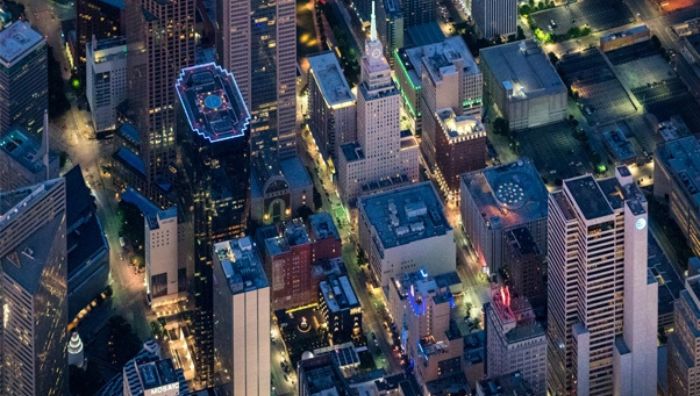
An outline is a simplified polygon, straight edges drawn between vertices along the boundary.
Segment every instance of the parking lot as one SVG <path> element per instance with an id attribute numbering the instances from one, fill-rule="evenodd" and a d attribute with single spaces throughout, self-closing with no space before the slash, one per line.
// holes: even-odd
<path id="1" fill-rule="evenodd" d="M 520 146 L 519 155 L 533 159 L 538 170 L 549 183 L 583 174 L 592 170 L 591 164 L 582 142 L 576 139 L 573 134 L 573 128 L 566 122 L 517 132 L 516 139 Z"/>
<path id="2" fill-rule="evenodd" d="M 555 34 L 565 34 L 573 27 L 583 27 L 587 25 L 593 31 L 601 31 L 611 29 L 634 21 L 633 15 L 623 2 L 612 2 L 609 0 L 586 0 L 549 9 L 531 14 L 537 26 L 546 31 L 549 31 Z"/>
<path id="3" fill-rule="evenodd" d="M 563 80 L 579 98 L 578 100 L 582 108 L 583 113 L 592 125 L 604 123 L 630 116 L 635 114 L 637 110 L 633 102 L 605 60 L 603 56 L 597 49 L 593 48 L 578 53 L 566 54 L 557 64 L 557 68 Z"/>

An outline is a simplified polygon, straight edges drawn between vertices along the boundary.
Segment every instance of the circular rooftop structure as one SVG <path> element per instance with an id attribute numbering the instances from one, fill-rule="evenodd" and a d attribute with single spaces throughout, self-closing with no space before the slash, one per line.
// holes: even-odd
<path id="1" fill-rule="evenodd" d="M 223 102 L 220 96 L 214 95 L 210 95 L 205 98 L 204 102 L 206 107 L 212 110 L 216 110 L 216 109 L 220 108 Z"/>
<path id="2" fill-rule="evenodd" d="M 522 208 L 529 199 L 528 186 L 524 184 L 528 181 L 528 176 L 515 173 L 510 173 L 503 175 L 498 179 L 495 187 L 494 194 L 500 205 L 512 210 Z"/>

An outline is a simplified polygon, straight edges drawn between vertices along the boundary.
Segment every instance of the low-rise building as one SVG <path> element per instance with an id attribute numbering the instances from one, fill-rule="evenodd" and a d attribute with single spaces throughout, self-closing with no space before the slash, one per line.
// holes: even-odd
<path id="1" fill-rule="evenodd" d="M 505 374 L 496 378 L 492 378 L 481 381 L 478 382 L 476 388 L 476 396 L 533 396 L 537 395 L 519 372 L 515 372 L 513 373 Z"/>
<path id="2" fill-rule="evenodd" d="M 334 259 L 340 257 L 342 253 L 341 239 L 340 235 L 330 214 L 326 212 L 319 212 L 309 216 L 308 220 L 309 228 L 309 234 L 312 244 L 312 262 L 315 263 L 318 261 Z"/>
<path id="3" fill-rule="evenodd" d="M 648 27 L 644 24 L 636 26 L 620 31 L 613 32 L 605 35 L 600 38 L 600 49 L 604 52 L 612 51 L 621 48 L 646 41 L 651 39 L 651 33 Z"/>
<path id="4" fill-rule="evenodd" d="M 414 272 L 423 267 L 431 274 L 440 274 L 456 270 L 456 246 L 454 241 L 453 230 L 445 217 L 443 204 L 431 182 L 424 182 L 360 198 L 358 205 L 359 215 L 359 233 L 360 245 L 366 254 L 373 277 L 383 287 L 388 286 L 391 278 L 395 278 L 403 273 Z"/>
<path id="5" fill-rule="evenodd" d="M 359 341 L 362 331 L 362 309 L 359 301 L 347 275 L 332 276 L 327 279 L 320 282 L 319 289 L 319 305 L 328 328 L 334 345 L 350 341 Z"/>
<path id="6" fill-rule="evenodd" d="M 534 241 L 542 251 L 546 253 L 547 201 L 547 191 L 537 170 L 532 162 L 525 157 L 518 161 L 466 174 L 462 177 L 460 189 L 460 210 L 463 226 L 479 258 L 481 266 L 487 268 L 493 273 L 503 267 L 506 257 L 507 233 L 511 230 L 524 226 L 528 228 Z"/>
<path id="7" fill-rule="evenodd" d="M 495 104 L 502 115 L 508 121 L 511 130 L 520 130 L 542 126 L 564 120 L 567 110 L 568 91 L 559 75 L 542 49 L 535 40 L 530 39 L 480 49 L 480 66 L 484 75 L 485 95 L 489 103 Z"/>

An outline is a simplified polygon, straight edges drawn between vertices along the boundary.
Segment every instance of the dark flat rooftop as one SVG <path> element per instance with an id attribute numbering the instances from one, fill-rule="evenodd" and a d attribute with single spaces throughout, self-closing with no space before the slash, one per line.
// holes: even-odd
<path id="1" fill-rule="evenodd" d="M 576 204 L 585 218 L 589 220 L 613 214 L 613 211 L 608 200 L 602 191 L 595 179 L 590 174 L 577 178 L 565 180 L 564 185 L 571 195 Z"/>

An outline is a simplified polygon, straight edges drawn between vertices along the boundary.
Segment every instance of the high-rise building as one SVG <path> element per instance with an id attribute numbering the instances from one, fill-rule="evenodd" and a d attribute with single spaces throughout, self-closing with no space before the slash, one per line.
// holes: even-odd
<path id="1" fill-rule="evenodd" d="M 471 14 L 477 28 L 479 36 L 490 40 L 496 37 L 513 35 L 517 33 L 518 4 L 518 0 L 471 0 Z"/>
<path id="2" fill-rule="evenodd" d="M 487 345 L 487 377 L 493 379 L 515 371 L 520 371 L 523 377 L 532 387 L 535 395 L 545 395 L 546 387 L 546 371 L 547 341 L 544 327 L 535 320 L 535 315 L 527 299 L 523 297 L 512 297 L 508 288 L 504 286 L 492 287 L 492 297 L 491 302 L 484 305 Z"/>
<path id="3" fill-rule="evenodd" d="M 615 177 L 599 180 L 587 175 L 565 180 L 561 189 L 549 195 L 548 234 L 548 375 L 548 389 L 552 394 L 621 395 L 655 395 L 657 372 L 657 308 L 658 284 L 647 268 L 647 203 L 626 166 L 615 169 Z"/>
<path id="4" fill-rule="evenodd" d="M 399 49 L 395 54 L 394 58 L 400 67 L 396 72 L 397 81 L 402 94 L 403 104 L 408 114 L 414 121 L 416 131 L 423 131 L 422 112 L 426 107 L 431 114 L 440 109 L 450 107 L 460 115 L 465 114 L 481 116 L 483 84 L 483 77 L 462 37 L 457 37 L 444 38 L 428 44 Z M 431 87 L 423 88 L 424 83 L 428 83 Z M 426 96 L 423 98 L 423 89 L 427 89 Z M 434 127 L 435 121 L 430 124 Z"/>
<path id="5" fill-rule="evenodd" d="M 68 297 L 68 317 L 71 321 L 79 312 L 95 299 L 108 286 L 109 268 L 109 246 L 102 226 L 98 218 L 95 198 L 85 182 L 81 168 L 78 164 L 64 175 L 66 188 L 66 214 Z"/>
<path id="6" fill-rule="evenodd" d="M 186 290 L 187 286 L 187 272 L 185 267 L 179 267 L 184 260 L 179 260 L 177 207 L 172 207 L 168 209 L 144 215 L 145 253 L 145 264 L 146 290 L 152 306 L 158 303 L 158 300 L 164 300 Z"/>
<path id="7" fill-rule="evenodd" d="M 681 291 L 678 299 L 674 305 L 674 332 L 669 336 L 668 347 L 668 394 L 675 396 L 689 396 L 698 394 L 700 390 L 700 352 L 696 346 L 700 340 L 700 274 L 691 272 L 685 282 L 685 289 Z"/>
<path id="8" fill-rule="evenodd" d="M 358 88 L 357 111 L 357 141 L 342 145 L 337 168 L 338 174 L 338 182 L 341 198 L 346 202 L 353 203 L 359 195 L 396 185 L 418 181 L 418 149 L 415 139 L 411 136 L 402 137 L 400 129 L 400 94 L 393 81 L 390 67 L 384 54 L 382 44 L 378 38 L 376 27 L 376 16 L 372 13 L 371 34 L 366 43 L 361 65 L 361 82 Z"/>
<path id="9" fill-rule="evenodd" d="M 22 128 L 18 127 L 11 127 L 5 134 L 0 133 L 0 191 L 8 191 L 39 183 L 51 178 L 57 177 L 59 172 L 59 158 L 55 153 L 51 153 L 48 144 L 48 135 L 44 136 L 43 142 Z"/>
<path id="10" fill-rule="evenodd" d="M 688 136 L 682 138 L 669 141 L 659 145 L 656 150 L 654 172 L 654 195 L 660 199 L 668 200 L 670 209 L 670 216 L 676 223 L 685 237 L 688 245 L 695 255 L 700 255 L 700 206 L 695 198 L 698 188 L 695 182 L 700 174 L 700 165 L 695 160 L 700 154 L 700 140 L 694 136 Z"/>
<path id="11" fill-rule="evenodd" d="M 249 206 L 250 161 L 249 130 L 250 116 L 232 74 L 213 63 L 184 68 L 175 85 L 179 103 L 178 141 L 181 150 L 182 170 L 177 186 L 180 208 L 191 208 L 183 213 L 182 224 L 193 231 L 192 249 L 194 260 L 194 279 L 193 283 L 196 309 L 195 322 L 195 338 L 197 345 L 195 361 L 197 379 L 202 385 L 210 382 L 213 359 L 211 310 L 212 306 L 211 262 L 211 247 L 213 243 L 242 235 L 246 230 Z"/>
<path id="12" fill-rule="evenodd" d="M 114 38 L 98 40 L 94 39 L 88 42 L 86 46 L 86 95 L 90 110 L 94 130 L 98 133 L 116 129 L 117 125 L 117 107 L 127 98 L 127 45 L 124 37 L 114 37 Z"/>
<path id="13" fill-rule="evenodd" d="M 421 63 L 421 99 L 422 129 L 421 150 L 429 166 L 434 169 L 436 165 L 436 156 L 440 151 L 437 146 L 440 132 L 450 135 L 451 129 L 458 130 L 463 128 L 452 128 L 444 126 L 446 120 L 450 118 L 456 121 L 458 116 L 469 115 L 475 117 L 474 122 L 481 123 L 483 79 L 480 71 L 462 37 L 456 36 L 447 39 L 440 43 L 417 48 L 407 51 L 415 58 L 419 58 Z M 483 126 L 476 126 L 476 137 L 483 137 Z M 485 145 L 481 144 L 484 152 L 479 156 L 481 161 L 485 160 Z M 462 135 L 472 135 L 470 129 L 466 129 Z M 450 180 L 450 185 L 458 185 L 458 180 Z M 449 112 L 456 114 L 451 118 Z M 482 163 L 478 168 L 483 167 L 486 163 Z M 449 114 L 442 115 L 445 111 Z"/>
<path id="14" fill-rule="evenodd" d="M 424 182 L 360 198 L 358 202 L 359 243 L 367 257 L 371 273 L 381 286 L 388 286 L 392 278 L 406 272 L 416 272 L 422 267 L 431 274 L 439 274 L 454 271 L 456 267 L 456 246 L 454 240 L 454 233 L 445 216 L 442 202 L 431 182 Z"/>
<path id="15" fill-rule="evenodd" d="M 567 112 L 567 89 L 556 70 L 542 49 L 535 40 L 530 39 L 480 49 L 480 66 L 484 76 L 484 92 L 487 105 L 496 105 L 503 116 L 509 122 L 510 130 L 519 130 L 546 125 L 564 120 Z"/>
<path id="16" fill-rule="evenodd" d="M 334 52 L 328 51 L 307 57 L 310 64 L 309 75 L 309 98 L 310 128 L 321 154 L 326 162 L 330 159 L 336 162 L 341 145 L 352 142 L 356 140 L 356 99 L 343 73 L 342 69 Z"/>
<path id="17" fill-rule="evenodd" d="M 546 268 L 545 264 L 546 254 L 535 242 L 531 232 L 525 225 L 508 231 L 505 236 L 506 240 L 505 248 L 504 265 L 501 272 L 505 274 L 508 283 L 512 288 L 514 294 L 526 297 L 533 306 L 542 306 L 546 300 Z"/>
<path id="18" fill-rule="evenodd" d="M 67 393 L 67 290 L 66 237 L 66 197 L 64 179 L 53 179 L 30 187 L 0 194 L 0 304 L 3 308 L 1 314 L 3 323 L 0 335 L 0 393 L 11 395 L 36 395 L 59 396 Z"/>
<path id="19" fill-rule="evenodd" d="M 6 132 L 12 125 L 18 126 L 25 129 L 36 137 L 42 132 L 44 112 L 48 109 L 48 75 L 47 46 L 43 35 L 24 21 L 17 21 L 0 31 L 0 133 Z"/>
<path id="20" fill-rule="evenodd" d="M 394 59 L 393 55 L 394 51 L 404 46 L 404 17 L 401 6 L 400 0 L 379 0 L 377 7 L 377 29 L 380 40 L 385 44 L 385 55 L 393 66 Z"/>
<path id="21" fill-rule="evenodd" d="M 535 243 L 544 251 L 547 239 L 547 191 L 535 166 L 529 159 L 524 158 L 515 162 L 468 173 L 463 175 L 460 190 L 460 212 L 465 231 L 472 243 L 482 267 L 488 268 L 490 273 L 495 273 L 503 267 L 507 259 L 507 233 L 516 228 L 527 227 Z"/>
<path id="22" fill-rule="evenodd" d="M 141 0 L 126 0 L 123 16 L 129 54 L 127 58 L 128 68 L 128 94 L 129 114 L 135 121 L 135 125 L 140 134 L 140 157 L 143 163 L 146 190 L 144 194 L 154 201 L 161 190 L 166 192 L 170 190 L 174 181 L 176 153 L 176 94 L 173 86 L 181 70 L 194 64 L 195 42 L 195 0 L 177 0 L 163 1 Z"/>
<path id="23" fill-rule="evenodd" d="M 270 288 L 262 266 L 262 262 L 250 237 L 220 242 L 214 245 L 214 314 L 215 318 L 214 337 L 216 356 L 216 372 L 224 396 L 268 396 L 271 391 L 271 377 L 270 330 Z"/>
<path id="24" fill-rule="evenodd" d="M 401 6 L 404 16 L 404 26 L 407 28 L 418 25 L 431 23 L 436 21 L 437 2 L 433 0 L 401 0 Z"/>
<path id="25" fill-rule="evenodd" d="M 87 63 L 86 46 L 93 40 L 93 36 L 98 40 L 115 37 L 121 35 L 121 14 L 124 8 L 125 0 L 76 0 L 76 30 L 77 42 L 76 51 L 77 65 L 80 69 Z"/>
<path id="26" fill-rule="evenodd" d="M 280 156 L 285 157 L 296 152 L 296 53 L 296 9 L 294 0 L 261 1 L 257 0 L 218 0 L 217 16 L 220 32 L 217 43 L 218 53 L 221 64 L 235 75 L 243 97 L 252 115 L 251 139 L 254 156 L 262 150 L 278 151 Z"/>

